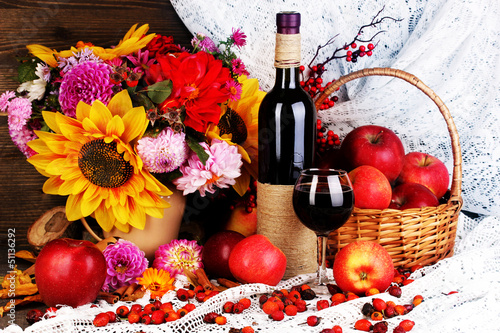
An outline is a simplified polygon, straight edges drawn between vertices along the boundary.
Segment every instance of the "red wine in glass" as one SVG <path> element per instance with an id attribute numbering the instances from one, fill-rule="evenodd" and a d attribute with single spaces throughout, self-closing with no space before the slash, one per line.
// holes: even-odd
<path id="1" fill-rule="evenodd" d="M 354 205 L 354 196 L 352 186 L 346 171 L 334 169 L 322 169 L 312 168 L 303 170 L 300 175 L 295 184 L 293 194 L 293 205 L 295 212 L 301 223 L 311 230 L 315 232 L 318 238 L 319 256 L 318 279 L 315 285 L 320 286 L 326 284 L 326 271 L 325 267 L 326 247 L 327 240 L 329 233 L 339 228 L 345 224 L 351 215 Z"/>

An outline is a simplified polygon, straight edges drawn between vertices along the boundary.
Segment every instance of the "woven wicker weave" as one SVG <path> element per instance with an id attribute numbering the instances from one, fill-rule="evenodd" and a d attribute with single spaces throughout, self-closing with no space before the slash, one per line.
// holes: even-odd
<path id="1" fill-rule="evenodd" d="M 368 76 L 392 76 L 408 82 L 417 87 L 435 103 L 446 122 L 451 141 L 454 163 L 451 186 L 447 202 L 435 207 L 402 210 L 388 209 L 383 210 L 355 208 L 351 217 L 345 225 L 329 235 L 328 244 L 329 252 L 328 256 L 331 260 L 341 248 L 356 240 L 367 240 L 374 241 L 382 245 L 390 254 L 396 267 L 409 267 L 416 264 L 429 265 L 449 256 L 453 255 L 453 251 L 459 213 L 462 206 L 461 190 L 462 164 L 459 139 L 455 125 L 447 107 L 439 97 L 428 87 L 413 75 L 400 70 L 388 68 L 372 68 L 354 72 L 340 78 L 328 87 L 318 98 L 315 103 L 318 109 L 325 98 L 344 84 L 352 80 Z"/>

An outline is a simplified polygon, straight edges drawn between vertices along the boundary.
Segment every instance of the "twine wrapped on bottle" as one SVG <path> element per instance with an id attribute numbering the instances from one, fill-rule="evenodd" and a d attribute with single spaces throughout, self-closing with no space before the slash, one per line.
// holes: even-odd
<path id="1" fill-rule="evenodd" d="M 258 183 L 257 191 L 257 204 L 259 208 L 257 211 L 257 218 L 259 222 L 257 225 L 257 233 L 265 235 L 276 246 L 281 249 L 286 256 L 287 260 L 287 267 L 284 278 L 287 279 L 302 274 L 315 272 L 317 269 L 317 243 L 316 234 L 301 223 L 294 211 L 292 201 L 293 191 L 294 185 L 273 185 Z"/>

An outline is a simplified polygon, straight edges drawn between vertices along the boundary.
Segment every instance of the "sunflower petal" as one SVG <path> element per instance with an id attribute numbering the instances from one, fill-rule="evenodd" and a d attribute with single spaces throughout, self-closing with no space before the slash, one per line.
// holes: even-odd
<path id="1" fill-rule="evenodd" d="M 67 218 L 69 221 L 73 221 L 78 220 L 84 217 L 81 211 L 81 203 L 83 202 L 82 198 L 82 194 L 77 194 L 79 195 L 69 195 L 66 204 L 66 212 Z"/>
<path id="2" fill-rule="evenodd" d="M 76 111 L 76 118 L 79 120 L 81 120 L 85 118 L 88 118 L 90 115 L 91 106 L 82 101 L 81 101 L 77 104 Z"/>
<path id="3" fill-rule="evenodd" d="M 44 184 L 42 189 L 44 193 L 48 194 L 57 195 L 59 194 L 59 187 L 65 182 L 57 176 L 55 176 L 47 179 Z"/>
<path id="4" fill-rule="evenodd" d="M 108 104 L 108 108 L 113 115 L 117 115 L 121 117 L 123 117 L 127 112 L 133 108 L 132 100 L 131 99 L 129 94 L 127 90 L 122 90 L 122 91 L 113 96 L 109 103 Z"/>
<path id="5" fill-rule="evenodd" d="M 37 57 L 52 67 L 57 67 L 58 63 L 56 59 L 57 53 L 57 51 L 41 45 L 37 44 L 31 44 L 26 46 L 32 55 L 36 56 Z"/>
<path id="6" fill-rule="evenodd" d="M 115 135 L 119 137 L 124 133 L 125 129 L 125 127 L 121 117 L 117 116 L 114 116 L 111 121 L 107 124 L 106 131 L 107 136 Z"/>
<path id="7" fill-rule="evenodd" d="M 102 202 L 101 201 L 101 205 L 96 209 L 95 213 L 95 218 L 98 223 L 103 230 L 103 231 L 107 232 L 111 231 L 111 230 L 115 224 L 116 220 L 114 217 L 108 210 Z"/>
<path id="8" fill-rule="evenodd" d="M 106 133 L 106 129 L 108 122 L 112 120 L 112 115 L 109 109 L 100 101 L 96 99 L 92 104 L 90 111 L 89 118 L 95 125 L 99 129 L 101 133 Z"/>
<path id="9" fill-rule="evenodd" d="M 126 129 L 128 130 L 122 135 L 121 139 L 125 142 L 128 143 L 138 137 L 142 136 L 146 129 L 148 124 L 148 122 L 144 108 L 145 107 L 137 107 L 132 109 L 123 116 L 123 121 Z"/>

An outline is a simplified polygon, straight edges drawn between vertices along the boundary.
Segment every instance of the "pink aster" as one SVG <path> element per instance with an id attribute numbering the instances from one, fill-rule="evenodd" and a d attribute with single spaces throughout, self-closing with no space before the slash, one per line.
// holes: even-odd
<path id="1" fill-rule="evenodd" d="M 76 105 L 81 101 L 91 105 L 95 100 L 99 100 L 106 105 L 112 97 L 114 84 L 109 80 L 112 73 L 112 68 L 109 64 L 92 61 L 87 61 L 75 65 L 65 74 L 61 82 L 59 100 L 63 113 L 70 117 L 75 117 Z"/>
<path id="2" fill-rule="evenodd" d="M 13 130 L 9 128 L 9 133 L 13 142 L 24 155 L 28 158 L 36 154 L 34 150 L 28 146 L 28 142 L 38 138 L 38 136 L 30 129 L 25 125 L 19 130 Z"/>
<path id="3" fill-rule="evenodd" d="M 200 33 L 197 33 L 193 39 L 191 40 L 191 44 L 195 49 L 199 48 L 199 50 L 204 51 L 210 53 L 216 53 L 220 52 L 219 48 L 215 45 L 214 41 L 208 37 L 204 34 Z"/>
<path id="4" fill-rule="evenodd" d="M 0 111 L 2 112 L 6 112 L 8 107 L 10 103 L 10 100 L 15 97 L 15 92 L 13 91 L 7 91 L 0 95 Z"/>
<path id="5" fill-rule="evenodd" d="M 192 271 L 203 267 L 202 260 L 202 246 L 198 245 L 196 241 L 189 241 L 185 239 L 180 240 L 173 240 L 169 243 L 161 246 L 156 250 L 154 262 L 152 267 L 159 270 L 162 269 L 169 272 L 172 277 L 174 277 L 179 274 L 183 274 L 185 269 Z"/>
<path id="6" fill-rule="evenodd" d="M 236 101 L 240 99 L 242 91 L 242 87 L 241 84 L 233 80 L 230 80 L 226 82 L 226 88 L 229 92 L 229 99 L 232 101 Z"/>
<path id="7" fill-rule="evenodd" d="M 231 38 L 236 46 L 240 48 L 245 45 L 246 45 L 246 39 L 247 37 L 240 28 L 236 29 L 236 31 L 233 27 Z"/>
<path id="8" fill-rule="evenodd" d="M 237 75 L 249 75 L 249 72 L 247 71 L 245 66 L 243 62 L 240 58 L 236 58 L 236 59 L 231 60 L 232 70 L 233 73 Z"/>
<path id="9" fill-rule="evenodd" d="M 239 154 L 237 146 L 231 145 L 224 141 L 214 139 L 209 147 L 206 143 L 200 143 L 209 156 L 208 160 L 203 164 L 196 154 L 192 153 L 188 160 L 188 162 L 179 168 L 183 175 L 173 181 L 178 190 L 182 190 L 185 196 L 198 190 L 201 196 L 205 196 L 206 192 L 213 193 L 219 188 L 226 188 L 235 184 L 236 180 L 241 174 L 240 169 L 242 165 L 241 154 Z"/>
<path id="10" fill-rule="evenodd" d="M 30 101 L 26 98 L 14 98 L 9 102 L 8 107 L 8 119 L 9 129 L 12 131 L 20 131 L 27 123 L 31 116 L 32 112 L 32 106 Z"/>
<path id="11" fill-rule="evenodd" d="M 138 248 L 134 243 L 120 238 L 116 243 L 108 245 L 103 252 L 106 261 L 107 269 L 106 279 L 102 288 L 104 291 L 115 290 L 122 286 L 131 284 L 137 282 L 137 278 L 141 276 L 144 271 L 148 268 L 148 261 L 145 257 L 145 253 Z"/>
<path id="12" fill-rule="evenodd" d="M 137 151 L 143 162 L 146 169 L 151 172 L 156 173 L 165 173 L 170 172 L 180 167 L 188 158 L 188 147 L 185 138 L 185 132 L 175 133 L 169 126 L 154 137 L 144 137 L 139 140 L 137 146 Z"/>

